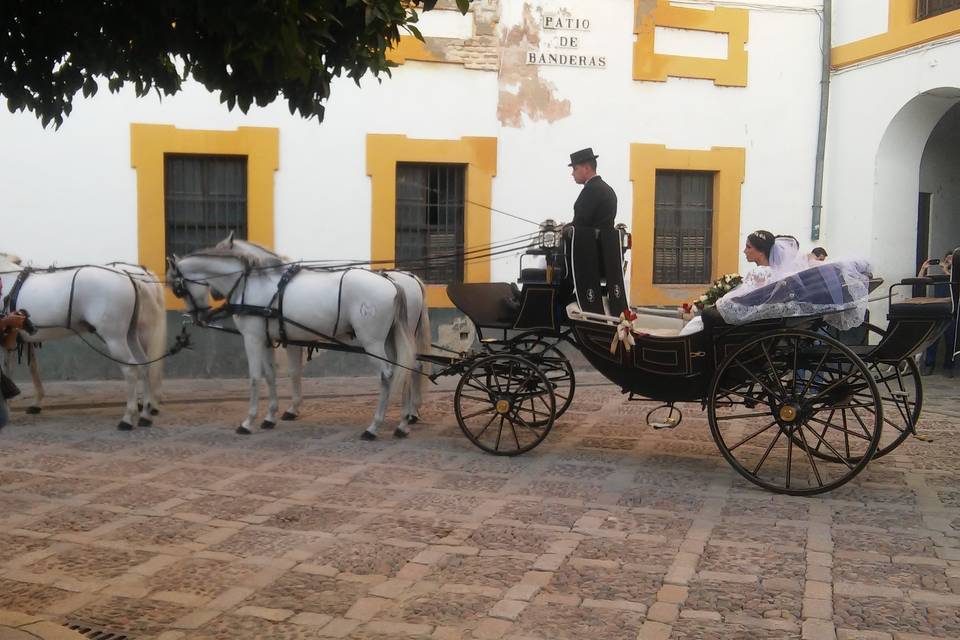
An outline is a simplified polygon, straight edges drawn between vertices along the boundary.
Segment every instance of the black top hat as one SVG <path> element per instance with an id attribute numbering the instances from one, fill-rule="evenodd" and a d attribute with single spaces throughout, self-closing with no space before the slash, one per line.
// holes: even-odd
<path id="1" fill-rule="evenodd" d="M 571 166 L 584 163 L 597 158 L 600 156 L 594 154 L 592 148 L 586 148 L 570 154 L 571 163 L 567 166 Z"/>

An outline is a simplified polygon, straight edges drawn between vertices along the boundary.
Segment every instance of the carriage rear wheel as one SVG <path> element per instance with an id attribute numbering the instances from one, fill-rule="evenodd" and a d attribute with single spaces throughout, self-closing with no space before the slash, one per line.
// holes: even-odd
<path id="1" fill-rule="evenodd" d="M 879 458 L 893 451 L 911 435 L 915 434 L 922 407 L 923 389 L 921 374 L 915 360 L 911 357 L 895 363 L 871 361 L 867 359 L 866 363 L 878 387 L 883 407 L 883 426 L 882 435 L 874 458 Z M 815 446 L 812 451 L 814 456 L 837 463 L 838 458 L 825 448 Z M 886 331 L 873 325 L 867 325 L 867 331 L 883 337 Z M 837 409 L 841 413 L 845 412 L 847 421 L 855 424 L 855 417 L 850 409 Z M 856 395 L 861 401 L 870 398 L 867 390 L 861 390 Z"/>
<path id="2" fill-rule="evenodd" d="M 537 336 L 532 335 L 521 339 L 512 344 L 513 352 L 529 360 L 544 373 L 552 385 L 556 399 L 557 407 L 554 418 L 558 419 L 564 414 L 571 404 L 574 396 L 576 385 L 574 369 L 568 358 L 557 346 Z M 545 424 L 545 418 L 531 423 L 537 426 Z"/>
<path id="3" fill-rule="evenodd" d="M 556 415 L 556 399 L 553 385 L 545 373 L 529 360 L 518 355 L 504 353 L 487 356 L 476 361 L 462 375 L 454 394 L 454 407 L 459 426 L 471 442 L 488 453 L 511 456 L 526 452 L 540 444 L 552 428 Z"/>
<path id="4" fill-rule="evenodd" d="M 873 372 L 854 352 L 833 338 L 804 330 L 787 329 L 762 335 L 741 345 L 719 367 L 714 377 L 709 398 L 708 416 L 712 435 L 724 457 L 748 481 L 775 492 L 796 495 L 810 495 L 829 491 L 843 485 L 857 475 L 874 455 L 880 442 L 883 423 L 883 403 Z M 814 453 L 826 452 L 832 459 Z"/>

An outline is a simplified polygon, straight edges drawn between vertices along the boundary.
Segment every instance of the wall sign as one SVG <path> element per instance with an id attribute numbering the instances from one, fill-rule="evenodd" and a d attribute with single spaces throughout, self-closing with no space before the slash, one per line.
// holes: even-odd
<path id="1" fill-rule="evenodd" d="M 542 34 L 540 49 L 527 51 L 526 64 L 532 65 L 586 68 L 606 68 L 607 58 L 594 52 L 580 50 L 585 41 L 590 39 L 591 18 L 573 16 L 565 13 L 542 15 L 541 26 L 546 33 Z"/>

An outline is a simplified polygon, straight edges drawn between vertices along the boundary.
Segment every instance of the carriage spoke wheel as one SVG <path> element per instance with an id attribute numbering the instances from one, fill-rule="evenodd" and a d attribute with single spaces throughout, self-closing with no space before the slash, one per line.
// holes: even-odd
<path id="1" fill-rule="evenodd" d="M 536 336 L 529 336 L 519 340 L 513 344 L 513 352 L 524 357 L 540 369 L 546 376 L 553 388 L 557 406 L 554 419 L 559 419 L 566 411 L 572 402 L 576 386 L 574 369 L 566 355 L 554 344 L 549 343 Z M 541 426 L 547 422 L 545 418 L 530 423 L 536 426 Z"/>
<path id="2" fill-rule="evenodd" d="M 546 437 L 554 423 L 557 403 L 552 384 L 545 373 L 529 360 L 515 354 L 495 354 L 476 361 L 464 372 L 456 389 L 454 399 L 455 414 L 460 428 L 472 443 L 487 452 L 497 455 L 517 455 L 533 449 Z"/>
<path id="3" fill-rule="evenodd" d="M 882 404 L 882 434 L 874 458 L 882 457 L 895 449 L 914 433 L 922 405 L 922 383 L 919 369 L 911 357 L 895 364 L 872 362 L 867 366 L 876 384 Z M 853 395 L 853 406 L 840 407 L 836 409 L 840 420 L 859 427 L 857 420 L 865 416 L 872 419 L 871 394 L 868 389 L 862 388 Z M 811 454 L 821 459 L 833 462 L 839 462 L 838 456 L 818 443 L 811 448 Z M 842 372 L 834 371 L 826 375 L 826 380 L 835 380 Z"/>
<path id="4" fill-rule="evenodd" d="M 873 456 L 880 442 L 883 425 L 883 403 L 873 372 L 849 348 L 830 337 L 802 330 L 789 329 L 762 335 L 740 346 L 717 370 L 710 391 L 708 415 L 712 435 L 721 452 L 734 469 L 751 482 L 774 492 L 801 495 L 818 494 L 841 486 L 857 475 Z"/>

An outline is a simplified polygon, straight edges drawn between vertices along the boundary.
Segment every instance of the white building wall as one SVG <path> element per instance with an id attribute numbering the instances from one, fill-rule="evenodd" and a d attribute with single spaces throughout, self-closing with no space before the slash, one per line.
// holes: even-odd
<path id="1" fill-rule="evenodd" d="M 832 13 L 833 17 L 832 30 L 833 46 L 838 46 L 887 32 L 889 20 L 889 0 L 835 0 L 832 4 Z"/>
<path id="2" fill-rule="evenodd" d="M 830 248 L 842 248 L 843 253 L 871 257 L 877 272 L 890 281 L 912 274 L 916 239 L 916 215 L 920 160 L 931 131 L 943 115 L 960 98 L 959 83 L 954 71 L 960 64 L 960 43 L 951 42 L 907 52 L 886 61 L 869 63 L 833 74 L 827 155 L 826 190 L 822 244 L 834 255 Z"/>
<path id="3" fill-rule="evenodd" d="M 819 87 L 821 3 L 810 0 L 698 3 L 677 3 L 686 6 L 749 6 L 749 71 L 747 87 L 718 87 L 711 80 L 671 79 L 664 83 L 632 80 L 634 2 L 630 0 L 566 0 L 560 8 L 593 21 L 580 49 L 608 58 L 606 69 L 540 67 L 540 76 L 552 85 L 555 98 L 571 101 L 570 116 L 549 122 L 524 116 L 519 128 L 498 121 L 498 73 L 465 69 L 460 65 L 409 61 L 380 83 L 367 78 L 359 89 L 350 81 L 335 82 L 323 125 L 291 116 L 282 100 L 264 109 L 253 107 L 248 115 L 229 111 L 201 87 L 190 82 L 177 97 L 135 99 L 130 90 L 78 101 L 61 130 L 44 130 L 31 114 L 9 114 L 0 102 L 0 212 L 5 226 L 0 248 L 39 262 L 69 263 L 137 259 L 135 171 L 130 167 L 130 122 L 171 124 L 181 128 L 234 130 L 238 125 L 280 128 L 280 165 L 275 177 L 275 234 L 277 250 L 295 258 L 366 258 L 370 249 L 370 182 L 366 174 L 365 140 L 368 133 L 394 133 L 434 139 L 487 136 L 498 138 L 498 170 L 493 182 L 493 207 L 531 219 L 570 219 L 579 188 L 569 176 L 568 153 L 590 145 L 600 154 L 599 171 L 620 196 L 618 220 L 631 225 L 633 204 L 629 176 L 629 144 L 662 144 L 683 150 L 727 146 L 746 148 L 746 176 L 742 191 L 741 238 L 758 227 L 795 235 L 803 241 L 809 235 Z M 521 22 L 524 8 L 558 10 L 556 1 L 502 0 L 500 34 Z M 531 225 L 493 213 L 493 240 L 528 233 Z M 845 120 L 865 119 L 860 108 L 841 109 L 833 132 L 847 141 Z M 493 264 L 493 280 L 508 280 L 516 277 L 516 260 L 500 260 Z M 463 31 L 463 21 L 438 16 L 429 27 L 442 33 Z M 705 52 L 703 34 L 689 33 L 689 53 Z M 835 247 L 846 240 L 845 227 L 836 222 L 830 229 Z M 683 33 L 670 32 L 670 50 L 683 53 Z M 836 209 L 849 209 L 842 196 L 835 196 Z M 870 81 L 845 89 L 853 95 Z M 858 129 L 870 133 L 869 125 L 857 123 Z"/>

